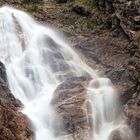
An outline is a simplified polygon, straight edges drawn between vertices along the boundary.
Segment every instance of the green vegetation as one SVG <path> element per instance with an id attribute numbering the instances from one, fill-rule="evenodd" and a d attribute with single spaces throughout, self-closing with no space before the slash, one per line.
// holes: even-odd
<path id="1" fill-rule="evenodd" d="M 83 32 L 84 33 L 88 32 L 89 29 L 91 31 L 94 30 L 97 25 L 96 21 L 94 21 L 90 15 L 93 15 L 97 10 L 93 0 L 72 0 L 65 3 L 61 3 L 61 4 L 53 2 L 54 1 L 49 1 L 46 3 L 42 2 L 44 1 L 39 2 L 39 0 L 24 0 L 23 4 L 18 7 L 20 9 L 24 10 L 32 15 L 36 18 L 41 21 L 46 21 L 51 24 L 63 31 L 66 32 L 68 32 L 72 34 L 81 33 Z M 72 10 L 76 7 L 82 7 L 83 13 L 79 14 L 76 11 Z M 89 15 L 84 15 L 84 12 L 88 12 Z"/>

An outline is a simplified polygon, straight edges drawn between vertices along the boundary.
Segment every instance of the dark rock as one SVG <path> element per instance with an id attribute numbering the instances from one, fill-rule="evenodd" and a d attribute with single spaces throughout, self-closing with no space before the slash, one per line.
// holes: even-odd
<path id="1" fill-rule="evenodd" d="M 73 7 L 72 10 L 73 11 L 79 15 L 85 16 L 89 16 L 90 14 L 90 12 L 83 7 L 77 5 Z"/>
<path id="2" fill-rule="evenodd" d="M 1 62 L 0 63 L 0 78 L 4 80 L 6 82 L 7 82 L 6 71 L 4 64 Z"/>
<path id="3" fill-rule="evenodd" d="M 126 36 L 132 41 L 132 40 L 137 42 L 140 36 L 138 32 L 140 27 L 139 28 L 140 19 L 139 15 L 140 11 L 139 12 L 140 7 L 140 3 L 139 0 L 130 1 L 124 0 L 98 0 L 97 2 L 96 0 L 97 7 L 98 5 L 99 10 L 107 14 L 101 17 L 105 23 L 109 23 L 109 25 L 110 27 L 112 22 L 113 24 L 113 20 L 116 19 L 119 21 L 115 23 L 117 25 L 114 25 L 120 27 Z M 110 21 L 109 22 L 107 20 L 109 17 Z"/>
<path id="4" fill-rule="evenodd" d="M 55 2 L 60 3 L 65 3 L 69 1 L 70 0 L 54 0 Z"/>
<path id="5" fill-rule="evenodd" d="M 125 69 L 120 70 L 119 68 L 119 70 L 115 70 L 110 72 L 108 76 L 108 77 L 112 82 L 113 83 L 119 82 L 122 77 L 123 73 L 124 75 Z"/>
<path id="6" fill-rule="evenodd" d="M 119 99 L 120 99 L 121 104 L 124 105 L 130 100 L 131 100 L 131 99 L 133 96 L 137 91 L 136 87 L 135 86 L 131 88 L 129 88 L 121 95 Z"/>
<path id="7" fill-rule="evenodd" d="M 54 99 L 53 97 L 52 103 L 54 107 L 57 111 L 58 115 L 61 119 L 63 121 L 64 127 L 61 131 L 65 131 L 69 133 L 70 134 L 72 134 L 79 139 L 83 140 L 85 136 L 88 140 L 88 135 L 85 135 L 85 134 L 87 131 L 89 135 L 90 134 L 92 133 L 92 124 L 91 109 L 90 105 L 86 99 L 86 93 L 85 89 L 89 81 L 89 78 L 83 77 L 71 77 L 58 86 L 54 94 Z"/>

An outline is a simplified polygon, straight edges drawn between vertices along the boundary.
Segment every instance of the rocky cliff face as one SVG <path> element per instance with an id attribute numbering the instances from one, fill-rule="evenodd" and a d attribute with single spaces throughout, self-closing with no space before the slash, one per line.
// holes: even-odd
<path id="1" fill-rule="evenodd" d="M 119 88 L 124 89 L 121 92 L 122 95 L 120 96 L 121 102 L 124 105 L 123 108 L 125 115 L 126 115 L 129 126 L 131 127 L 138 139 L 140 139 L 140 133 L 139 135 L 140 129 L 140 80 L 140 28 L 140 1 L 138 0 L 129 1 L 125 0 L 120 0 L 116 1 L 110 0 L 100 0 L 95 2 L 98 6 L 99 10 L 103 12 L 105 14 L 102 18 L 109 29 L 111 29 L 112 33 L 118 38 L 120 38 L 120 32 L 121 32 L 125 35 L 126 41 L 125 43 L 124 41 L 124 37 L 121 39 L 124 44 L 121 44 L 116 41 L 116 47 L 118 44 L 118 51 L 115 52 L 114 55 L 120 54 L 120 57 L 122 57 L 121 54 L 122 52 L 124 55 L 124 59 L 116 58 L 120 61 L 119 63 L 121 67 L 116 68 L 115 65 L 113 68 L 115 67 L 115 69 L 110 71 L 111 72 L 107 72 L 107 74 L 114 84 L 118 85 Z M 117 52 L 121 50 L 120 48 L 126 44 L 122 51 L 119 53 Z M 113 55 L 112 58 L 114 57 Z"/>
<path id="2" fill-rule="evenodd" d="M 79 51 L 84 56 L 84 60 L 100 74 L 106 76 L 111 79 L 118 91 L 122 105 L 122 111 L 125 115 L 127 119 L 128 124 L 132 129 L 137 137 L 138 140 L 140 140 L 140 94 L 140 26 L 140 0 L 94 0 L 95 4 L 87 4 L 87 0 L 82 0 L 76 1 L 70 0 L 56 0 L 56 2 L 61 2 L 64 4 L 57 4 L 53 2 L 49 2 L 45 4 L 38 4 L 34 5 L 33 3 L 26 5 L 21 5 L 21 1 L 12 0 L 10 3 L 15 6 L 23 8 L 32 13 L 35 17 L 44 22 L 48 22 L 54 25 L 60 29 L 65 32 L 73 47 Z M 85 84 L 81 85 L 83 83 L 88 83 L 88 80 L 83 80 L 79 81 L 80 78 L 75 77 L 76 81 L 70 79 L 61 84 L 56 91 L 56 96 L 52 102 L 58 113 L 64 121 L 64 128 L 70 133 L 76 132 L 76 135 L 73 137 L 77 137 L 78 132 L 82 133 L 82 131 L 78 128 L 84 125 L 84 130 L 92 129 L 92 125 L 88 129 L 85 120 L 84 106 L 85 98 L 85 94 L 86 94 L 84 90 Z M 1 108 L 12 112 L 20 118 L 24 118 L 22 114 L 17 111 L 20 105 L 20 102 L 16 100 L 10 93 L 10 92 L 3 81 L 1 83 L 0 97 L 3 101 L 0 102 Z M 14 126 L 20 124 L 20 122 L 15 122 L 13 123 L 13 127 L 9 126 L 9 121 L 4 122 L 5 118 L 1 119 L 3 131 L 1 131 L 3 137 L 8 133 L 11 137 L 16 139 L 16 130 Z M 28 131 L 27 127 L 21 125 L 21 131 L 17 133 L 19 135 L 24 133 L 28 139 L 29 139 L 31 135 L 27 137 Z M 9 4 L 8 0 L 0 0 L 1 4 L 5 3 Z M 63 100 L 68 100 L 70 104 L 63 104 Z M 86 111 L 90 113 L 90 107 L 86 107 Z M 81 112 L 76 115 L 74 110 Z M 69 121 L 72 121 L 72 125 L 69 127 Z M 2 73 L 6 70 L 0 70 L 0 73 Z M 13 109 L 9 110 L 9 104 Z M 3 95 L 1 91 L 7 92 Z M 15 118 L 9 119 L 13 122 Z M 2 76 L 4 82 L 6 78 Z M 70 94 L 66 94 L 68 89 Z M 25 124 L 27 124 L 26 119 L 22 119 L 26 122 Z M 5 117 L 9 118 L 8 117 L 6 112 Z M 73 85 L 73 89 L 69 88 Z M 3 133 L 5 129 L 7 133 Z M 9 91 L 4 91 L 5 88 Z M 8 95 L 5 98 L 6 93 Z M 13 133 L 12 129 L 15 130 Z M 63 2 L 67 2 L 66 4 Z M 63 113 L 65 109 L 65 113 Z M 90 114 L 89 119 L 90 121 Z"/>
<path id="3" fill-rule="evenodd" d="M 4 65 L 0 62 L 0 140 L 32 140 L 33 136 L 33 134 L 30 128 L 30 123 L 26 116 L 20 112 L 19 113 L 19 109 L 21 106 L 21 102 L 18 100 L 14 98 L 14 97 L 8 88 L 6 81 L 6 76 L 5 69 Z"/>

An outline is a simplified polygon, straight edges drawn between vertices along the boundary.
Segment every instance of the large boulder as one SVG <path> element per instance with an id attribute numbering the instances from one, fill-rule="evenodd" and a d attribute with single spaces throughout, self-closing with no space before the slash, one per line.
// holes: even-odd
<path id="1" fill-rule="evenodd" d="M 59 131 L 66 131 L 65 133 L 71 134 L 73 138 L 77 140 L 81 140 L 90 139 L 92 134 L 92 122 L 91 109 L 90 104 L 87 99 L 86 88 L 89 82 L 89 78 L 83 77 L 71 77 L 66 80 L 61 84 L 58 86 L 54 94 L 54 97 L 52 101 L 52 104 L 56 110 L 59 117 L 63 123 L 64 125 L 62 130 Z M 59 125 L 58 129 L 60 127 Z M 65 132 L 60 132 L 63 133 Z"/>

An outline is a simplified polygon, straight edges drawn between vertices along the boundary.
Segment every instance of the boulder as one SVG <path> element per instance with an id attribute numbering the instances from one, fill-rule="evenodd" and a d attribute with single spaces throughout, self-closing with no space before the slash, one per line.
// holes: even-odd
<path id="1" fill-rule="evenodd" d="M 6 71 L 4 64 L 1 62 L 0 63 L 0 78 L 6 82 L 7 82 Z"/>
<path id="2" fill-rule="evenodd" d="M 109 138 L 109 140 L 127 140 L 125 139 L 130 140 L 136 140 L 135 137 L 131 131 L 128 127 L 123 127 L 125 128 L 117 129 L 113 131 L 112 132 Z M 127 134 L 126 132 L 127 130 Z"/>
<path id="3" fill-rule="evenodd" d="M 53 107 L 55 108 L 59 117 L 63 123 L 64 125 L 61 133 L 64 133 L 63 131 L 67 131 L 65 133 L 67 133 L 72 135 L 74 139 L 78 140 L 80 139 L 81 140 L 90 139 L 92 134 L 92 116 L 90 103 L 88 102 L 87 97 L 86 90 L 85 90 L 87 85 L 88 85 L 90 79 L 85 77 L 71 77 L 66 80 L 61 84 L 58 86 L 54 94 L 54 96 L 52 102 Z"/>

